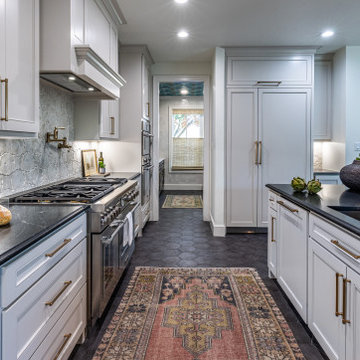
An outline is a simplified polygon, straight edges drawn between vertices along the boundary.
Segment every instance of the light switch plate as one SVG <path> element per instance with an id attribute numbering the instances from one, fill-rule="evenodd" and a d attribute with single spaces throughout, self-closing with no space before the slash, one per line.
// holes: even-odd
<path id="1" fill-rule="evenodd" d="M 356 151 L 360 151 L 360 142 L 356 142 L 355 144 L 354 142 L 354 150 Z"/>

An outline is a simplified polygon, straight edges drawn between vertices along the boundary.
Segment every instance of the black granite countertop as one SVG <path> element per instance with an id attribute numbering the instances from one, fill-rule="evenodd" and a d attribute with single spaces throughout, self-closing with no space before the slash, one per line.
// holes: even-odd
<path id="1" fill-rule="evenodd" d="M 343 185 L 322 185 L 323 189 L 316 195 L 310 195 L 306 192 L 298 193 L 293 191 L 291 185 L 283 184 L 268 184 L 267 187 L 279 194 L 286 199 L 300 206 L 301 207 L 319 215 L 359 236 L 360 236 L 360 221 L 339 212 L 328 207 L 331 206 L 360 207 L 360 193 L 354 192 L 350 190 Z"/>
<path id="2" fill-rule="evenodd" d="M 120 178 L 125 178 L 129 180 L 133 180 L 138 176 L 141 174 L 138 172 L 110 172 L 110 173 L 109 177 Z"/>
<path id="3" fill-rule="evenodd" d="M 36 204 L 27 204 L 19 205 L 15 204 L 9 206 L 12 213 L 12 218 L 11 223 L 5 226 L 0 226 L 0 265 L 9 260 L 39 240 L 78 215 L 87 210 L 88 205 L 58 205 L 48 204 L 44 205 Z"/>

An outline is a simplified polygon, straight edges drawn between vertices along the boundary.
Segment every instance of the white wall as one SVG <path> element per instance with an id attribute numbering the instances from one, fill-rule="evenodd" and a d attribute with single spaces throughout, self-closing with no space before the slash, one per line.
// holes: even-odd
<path id="1" fill-rule="evenodd" d="M 225 119 L 225 50 L 221 48 L 216 48 L 214 54 L 212 65 L 212 105 L 211 109 L 212 114 L 211 135 L 211 175 L 210 210 L 211 224 L 214 236 L 225 236 L 226 232 L 225 221 L 225 196 L 226 182 L 225 153 L 225 126 L 226 128 Z"/>
<path id="2" fill-rule="evenodd" d="M 152 64 L 151 71 L 153 75 L 210 75 L 212 70 L 211 69 L 211 63 L 209 62 L 165 62 L 161 63 Z"/>
<path id="3" fill-rule="evenodd" d="M 180 108 L 184 106 L 188 108 L 190 107 L 199 108 L 203 107 L 204 102 L 203 97 L 195 96 L 197 97 L 186 97 L 187 103 L 182 102 L 183 97 L 160 97 L 160 123 L 159 134 L 160 132 L 159 141 L 159 158 L 165 158 L 165 189 L 172 190 L 198 190 L 202 189 L 203 181 L 203 173 L 179 173 L 169 172 L 169 108 L 175 107 Z"/>
<path id="4" fill-rule="evenodd" d="M 360 46 L 347 46 L 346 49 L 346 164 L 352 163 L 353 160 L 358 156 L 359 152 L 354 150 L 354 142 L 360 142 Z"/>

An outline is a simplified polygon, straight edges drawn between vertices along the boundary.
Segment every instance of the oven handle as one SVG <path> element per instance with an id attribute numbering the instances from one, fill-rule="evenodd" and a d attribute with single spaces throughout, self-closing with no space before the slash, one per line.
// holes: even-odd
<path id="1" fill-rule="evenodd" d="M 154 136 L 154 135 L 144 130 L 142 130 L 142 135 L 145 136 L 153 138 Z"/>
<path id="2" fill-rule="evenodd" d="M 150 170 L 155 166 L 153 165 L 152 165 L 148 167 L 144 167 L 143 170 Z"/>
<path id="3" fill-rule="evenodd" d="M 115 237 L 123 227 L 125 222 L 121 220 L 118 226 L 112 234 L 111 237 L 106 239 L 102 239 L 101 241 L 103 245 L 107 245 L 111 244 Z"/>

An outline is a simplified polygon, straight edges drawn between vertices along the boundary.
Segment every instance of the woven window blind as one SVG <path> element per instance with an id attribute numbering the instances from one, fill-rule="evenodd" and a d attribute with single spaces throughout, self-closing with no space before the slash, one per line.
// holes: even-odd
<path id="1" fill-rule="evenodd" d="M 172 137 L 172 147 L 171 170 L 176 171 L 180 171 L 203 170 L 203 147 L 204 141 L 203 137 L 191 137 L 191 131 L 185 131 L 181 137 Z M 172 112 L 173 117 L 172 118 L 174 122 L 174 115 L 184 115 L 187 123 L 189 123 L 189 118 L 195 115 L 200 115 L 201 122 L 197 126 L 199 135 L 203 130 L 203 109 L 173 109 Z"/>

